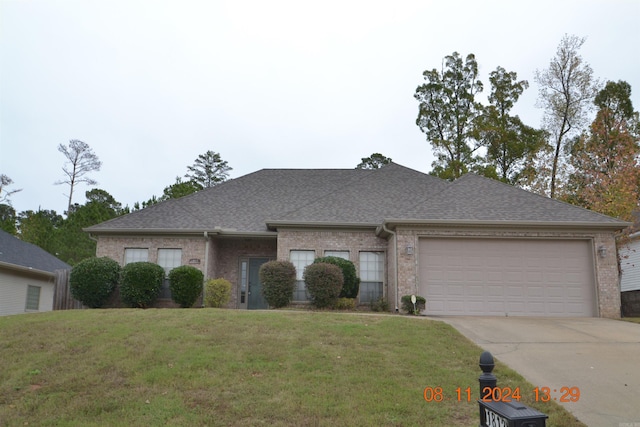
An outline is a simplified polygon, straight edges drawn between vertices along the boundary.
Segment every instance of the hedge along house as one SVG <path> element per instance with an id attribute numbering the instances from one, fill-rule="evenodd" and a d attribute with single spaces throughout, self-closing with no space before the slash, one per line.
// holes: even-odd
<path id="1" fill-rule="evenodd" d="M 291 260 L 301 280 L 303 268 L 319 256 L 339 256 L 353 261 L 362 281 L 358 301 L 363 304 L 385 297 L 396 310 L 403 295 L 418 294 L 427 298 L 425 315 L 582 316 L 620 317 L 620 297 L 614 232 L 630 225 L 625 222 L 528 192 L 500 182 L 470 174 L 450 183 L 393 163 L 376 170 L 344 169 L 308 170 L 264 169 L 179 199 L 173 199 L 86 229 L 97 241 L 97 256 L 108 256 L 122 264 L 143 260 L 158 263 L 167 270 L 182 264 L 194 265 L 210 278 L 224 277 L 234 284 L 230 308 L 266 308 L 261 295 L 258 268 L 269 259 Z M 303 281 L 299 280 L 293 301 L 304 302 L 307 298 Z"/>

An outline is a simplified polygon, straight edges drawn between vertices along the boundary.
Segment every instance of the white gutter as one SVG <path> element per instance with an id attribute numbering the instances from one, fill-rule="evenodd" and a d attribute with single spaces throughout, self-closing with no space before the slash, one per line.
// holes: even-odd
<path id="1" fill-rule="evenodd" d="M 206 286 L 205 286 L 207 279 L 208 270 L 209 250 L 210 240 L 207 231 L 204 231 L 205 245 L 205 250 L 204 271 L 204 275 L 202 287 L 202 307 L 205 308 Z"/>
<path id="2" fill-rule="evenodd" d="M 394 239 L 395 265 L 394 271 L 395 279 L 395 311 L 397 314 L 399 310 L 398 303 L 398 293 L 399 289 L 398 276 L 399 278 L 398 269 L 398 254 L 397 233 L 387 228 L 385 223 L 383 221 L 382 225 L 382 229 L 386 232 L 392 235 Z"/>

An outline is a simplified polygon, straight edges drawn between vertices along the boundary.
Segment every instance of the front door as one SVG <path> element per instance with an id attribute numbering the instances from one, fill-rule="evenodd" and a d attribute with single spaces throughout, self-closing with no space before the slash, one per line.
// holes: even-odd
<path id="1" fill-rule="evenodd" d="M 267 309 L 268 305 L 262 293 L 262 285 L 259 278 L 259 270 L 261 265 L 269 261 L 269 258 L 249 258 L 249 272 L 248 279 L 249 277 L 248 290 L 248 309 Z"/>

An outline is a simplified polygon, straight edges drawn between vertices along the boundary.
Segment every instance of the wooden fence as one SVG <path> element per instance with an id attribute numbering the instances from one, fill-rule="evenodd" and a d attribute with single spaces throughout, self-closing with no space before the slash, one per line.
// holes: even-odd
<path id="1" fill-rule="evenodd" d="M 72 297 L 69 282 L 70 270 L 55 270 L 55 284 L 53 310 L 59 310 L 82 309 L 83 307 L 82 303 L 76 300 Z"/>

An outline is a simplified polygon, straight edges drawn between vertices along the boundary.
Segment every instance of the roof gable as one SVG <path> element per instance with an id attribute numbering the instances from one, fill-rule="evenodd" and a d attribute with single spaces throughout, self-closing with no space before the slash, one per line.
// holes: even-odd
<path id="1" fill-rule="evenodd" d="M 69 265 L 37 246 L 23 241 L 12 235 L 4 231 L 0 230 L 0 262 L 43 271 L 52 272 L 58 270 L 71 269 Z"/>

